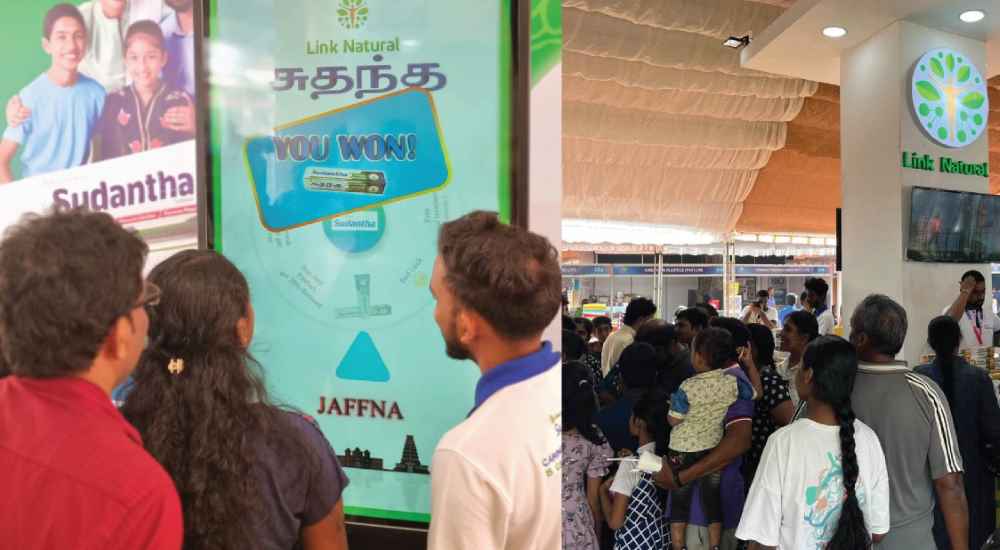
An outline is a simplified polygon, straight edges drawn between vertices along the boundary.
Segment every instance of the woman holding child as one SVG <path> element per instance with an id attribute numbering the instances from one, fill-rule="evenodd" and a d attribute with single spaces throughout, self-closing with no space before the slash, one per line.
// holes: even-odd
<path id="1" fill-rule="evenodd" d="M 673 428 L 670 438 L 668 458 L 675 471 L 684 470 L 708 455 L 722 440 L 724 429 L 724 419 L 730 406 L 739 399 L 753 399 L 755 392 L 753 386 L 743 377 L 734 375 L 727 369 L 732 363 L 735 346 L 731 332 L 721 328 L 713 327 L 700 332 L 693 341 L 692 356 L 696 375 L 684 381 L 671 398 L 669 421 Z M 701 479 L 701 500 L 709 525 L 710 548 L 717 550 L 721 544 L 722 530 L 722 472 L 718 471 Z M 672 492 L 670 518 L 673 549 L 680 550 L 685 547 L 685 537 L 689 520 L 694 487 L 686 484 Z"/>

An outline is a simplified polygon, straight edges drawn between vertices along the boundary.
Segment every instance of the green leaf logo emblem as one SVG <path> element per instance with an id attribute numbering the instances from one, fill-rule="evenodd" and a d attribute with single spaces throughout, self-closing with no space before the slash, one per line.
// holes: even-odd
<path id="1" fill-rule="evenodd" d="M 926 52 L 915 66 L 911 85 L 912 105 L 918 123 L 932 140 L 947 147 L 963 147 L 973 142 L 984 132 L 989 108 L 986 86 L 977 67 L 962 53 L 946 49 L 936 49 Z"/>
<path id="2" fill-rule="evenodd" d="M 921 81 L 916 83 L 916 88 L 919 94 L 925 99 L 929 101 L 938 101 L 941 99 L 941 95 L 934 85 L 928 81 Z"/>
<path id="3" fill-rule="evenodd" d="M 345 28 L 352 30 L 364 27 L 367 22 L 369 14 L 369 9 L 365 0 L 339 0 L 339 4 L 336 11 L 339 23 Z"/>

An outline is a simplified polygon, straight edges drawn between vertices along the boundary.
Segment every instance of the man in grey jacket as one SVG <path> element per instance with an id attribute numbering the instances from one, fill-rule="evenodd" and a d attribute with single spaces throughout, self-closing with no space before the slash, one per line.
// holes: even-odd
<path id="1" fill-rule="evenodd" d="M 850 340 L 858 350 L 859 369 L 852 396 L 852 405 L 857 417 L 877 433 L 884 451 L 890 480 L 890 531 L 878 545 L 879 550 L 936 550 L 932 529 L 935 494 L 944 517 L 952 550 L 968 550 L 968 512 L 962 477 L 962 459 L 948 403 L 943 392 L 930 378 L 913 372 L 905 362 L 894 360 L 904 344 L 907 328 L 907 316 L 903 307 L 885 295 L 869 295 L 857 308 L 852 316 Z"/>

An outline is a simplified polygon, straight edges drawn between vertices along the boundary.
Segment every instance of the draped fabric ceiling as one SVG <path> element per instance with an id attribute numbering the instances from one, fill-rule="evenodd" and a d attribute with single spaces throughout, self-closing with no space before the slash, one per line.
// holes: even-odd
<path id="1" fill-rule="evenodd" d="M 726 37 L 760 33 L 795 0 L 563 0 L 564 12 L 564 144 L 564 218 L 602 222 L 632 222 L 685 228 L 707 233 L 752 232 L 834 234 L 836 208 L 841 205 L 840 184 L 839 87 L 741 68 L 738 51 L 720 45 Z M 1000 147 L 1000 116 L 990 116 L 991 192 L 1000 192 Z M 990 108 L 1000 112 L 1000 79 L 990 79 Z"/>

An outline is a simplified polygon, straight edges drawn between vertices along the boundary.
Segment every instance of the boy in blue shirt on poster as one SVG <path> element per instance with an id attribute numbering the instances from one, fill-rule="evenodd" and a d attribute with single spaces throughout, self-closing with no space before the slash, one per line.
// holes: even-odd
<path id="1" fill-rule="evenodd" d="M 24 106 L 31 110 L 31 117 L 19 126 L 6 128 L 0 143 L 0 184 L 13 181 L 12 162 L 19 148 L 21 148 L 22 177 L 28 177 L 82 165 L 89 156 L 91 136 L 104 104 L 105 90 L 98 82 L 79 73 L 78 68 L 85 55 L 87 46 L 87 32 L 83 18 L 77 8 L 68 4 L 58 4 L 48 11 L 44 19 L 42 48 L 53 59 L 50 68 L 22 90 L 18 95 Z"/>

